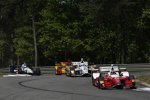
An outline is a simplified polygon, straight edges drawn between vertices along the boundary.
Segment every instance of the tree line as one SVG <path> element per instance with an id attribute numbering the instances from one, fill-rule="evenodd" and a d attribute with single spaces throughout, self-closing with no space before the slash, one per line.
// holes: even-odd
<path id="1" fill-rule="evenodd" d="M 0 66 L 3 67 L 12 64 L 25 62 L 29 63 L 34 67 L 35 57 L 35 43 L 34 39 L 36 36 L 37 58 L 37 66 L 50 65 L 54 65 L 55 62 L 60 61 L 67 60 L 78 61 L 83 58 L 91 63 L 145 63 L 150 62 L 150 1 L 148 0 L 1 0 L 0 3 Z M 35 37 L 33 36 L 35 31 Z"/>

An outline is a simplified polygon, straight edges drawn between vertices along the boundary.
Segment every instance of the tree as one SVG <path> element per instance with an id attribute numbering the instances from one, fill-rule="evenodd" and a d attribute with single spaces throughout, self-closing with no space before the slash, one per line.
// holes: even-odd
<path id="1" fill-rule="evenodd" d="M 76 3 L 73 3 L 69 1 L 67 3 L 67 1 L 62 3 L 62 2 L 54 0 L 49 0 L 46 8 L 42 10 L 41 14 L 42 18 L 40 22 L 42 29 L 41 27 L 39 42 L 44 49 L 43 54 L 47 57 L 63 56 L 57 60 L 64 59 L 68 59 L 70 58 L 66 58 L 65 55 L 60 55 L 59 56 L 60 52 L 64 52 L 62 53 L 65 54 L 65 52 L 69 52 L 81 42 L 81 39 L 80 41 L 78 35 L 80 32 L 80 22 L 79 24 L 80 18 L 78 10 Z"/>
<path id="2" fill-rule="evenodd" d="M 126 63 L 145 62 L 149 62 L 150 51 L 150 47 L 149 43 L 150 41 L 148 31 L 149 33 L 149 18 L 149 0 L 139 0 L 135 1 L 131 0 L 70 0 L 39 0 L 35 1 L 27 0 L 1 0 L 0 3 L 0 43 L 0 54 L 1 65 L 5 65 L 13 64 L 18 57 L 18 63 L 24 61 L 31 62 L 32 66 L 34 61 L 36 67 L 36 59 L 39 59 L 38 64 L 44 65 L 48 65 L 56 62 L 54 61 L 71 59 L 72 60 L 78 60 L 82 57 L 90 62 L 97 63 Z M 37 47 L 37 53 L 34 54 L 34 51 Z"/>

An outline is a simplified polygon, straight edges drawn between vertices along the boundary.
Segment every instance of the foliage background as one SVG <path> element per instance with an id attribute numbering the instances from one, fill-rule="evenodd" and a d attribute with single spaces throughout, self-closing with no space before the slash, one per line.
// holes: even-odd
<path id="1" fill-rule="evenodd" d="M 29 63 L 34 67 L 34 47 L 32 27 L 32 22 L 31 17 L 34 16 L 37 42 L 38 54 L 38 66 L 50 65 L 54 65 L 55 62 L 65 60 L 79 61 L 81 57 L 90 62 L 91 63 L 146 63 L 150 62 L 150 1 L 148 0 L 84 0 L 1 0 L 0 3 L 0 66 L 3 67 L 13 64 L 17 63 L 19 64 L 25 62 Z"/>

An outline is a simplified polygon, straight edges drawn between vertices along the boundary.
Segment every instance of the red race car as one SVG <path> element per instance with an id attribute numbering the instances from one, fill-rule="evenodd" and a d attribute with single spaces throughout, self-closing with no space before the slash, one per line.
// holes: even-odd
<path id="1" fill-rule="evenodd" d="M 119 66 L 115 66 L 111 65 L 112 66 L 99 67 L 99 69 L 93 71 L 92 76 L 92 84 L 97 87 L 103 89 L 116 88 L 123 89 L 124 87 L 129 88 L 135 88 L 135 79 L 133 75 L 129 75 L 129 72 L 125 71 L 126 70 L 122 71 L 117 67 Z"/>

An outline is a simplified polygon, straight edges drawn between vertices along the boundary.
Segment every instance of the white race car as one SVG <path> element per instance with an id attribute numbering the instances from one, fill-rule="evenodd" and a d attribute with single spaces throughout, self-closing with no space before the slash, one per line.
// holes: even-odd
<path id="1" fill-rule="evenodd" d="M 40 68 L 29 68 L 25 63 L 21 65 L 18 65 L 10 66 L 10 73 L 23 74 L 37 75 L 41 75 L 41 73 Z"/>
<path id="2" fill-rule="evenodd" d="M 88 68 L 88 62 L 84 62 L 82 58 L 80 62 L 72 62 L 72 67 L 71 65 L 68 69 L 67 67 L 67 71 L 66 75 L 69 76 L 90 76 L 90 74 Z"/>

